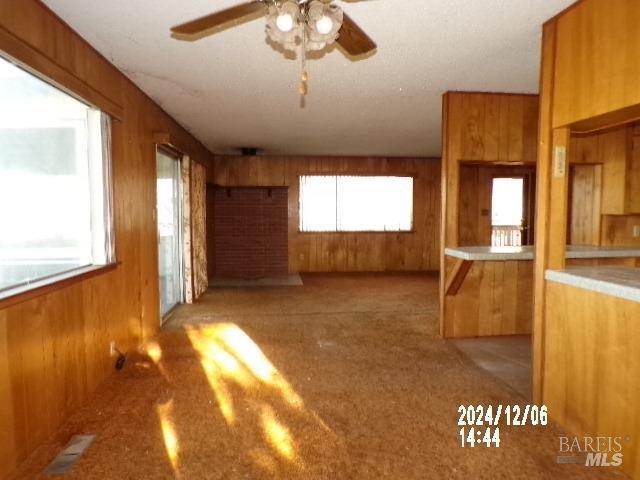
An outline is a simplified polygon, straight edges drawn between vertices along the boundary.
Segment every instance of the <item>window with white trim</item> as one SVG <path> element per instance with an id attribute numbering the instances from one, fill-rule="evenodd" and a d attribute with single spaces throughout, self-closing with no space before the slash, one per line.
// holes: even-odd
<path id="1" fill-rule="evenodd" d="M 110 120 L 107 115 L 0 57 L 0 298 L 75 275 L 93 267 L 106 265 L 115 262 L 110 181 Z"/>
<path id="2" fill-rule="evenodd" d="M 396 176 L 331 176 L 310 175 L 300 176 L 299 187 L 299 230 L 303 232 L 402 232 L 411 231 L 413 226 L 413 178 Z"/>

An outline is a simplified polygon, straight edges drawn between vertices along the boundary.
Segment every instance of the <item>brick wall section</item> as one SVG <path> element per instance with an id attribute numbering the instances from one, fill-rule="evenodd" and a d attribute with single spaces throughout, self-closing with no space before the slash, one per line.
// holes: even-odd
<path id="1" fill-rule="evenodd" d="M 219 278 L 255 278 L 288 274 L 288 188 L 223 188 L 217 187 L 214 192 L 213 219 L 215 276 Z"/>

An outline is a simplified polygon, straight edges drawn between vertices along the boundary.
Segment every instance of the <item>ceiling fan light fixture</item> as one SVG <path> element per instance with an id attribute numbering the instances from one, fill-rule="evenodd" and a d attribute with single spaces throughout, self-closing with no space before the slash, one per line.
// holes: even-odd
<path id="1" fill-rule="evenodd" d="M 315 25 L 317 30 L 319 34 L 325 35 L 330 34 L 333 29 L 333 21 L 328 15 L 324 15 L 319 19 L 317 20 Z"/>
<path id="2" fill-rule="evenodd" d="M 326 4 L 318 0 L 314 0 L 309 3 L 306 30 L 308 39 L 307 46 L 308 50 L 321 50 L 335 42 L 337 40 L 343 21 L 343 10 L 334 4 Z"/>
<path id="3" fill-rule="evenodd" d="M 267 23 L 266 27 L 267 43 L 276 50 L 300 52 L 301 66 L 301 94 L 306 95 L 308 91 L 308 73 L 306 68 L 307 52 L 321 50 L 337 41 L 342 47 L 346 55 L 360 55 L 374 51 L 377 45 L 357 24 L 336 5 L 332 4 L 332 0 L 244 0 L 242 3 L 173 27 L 171 31 L 179 38 L 190 39 L 195 36 L 201 37 L 211 34 L 213 30 L 223 29 L 232 23 L 237 24 L 252 20 L 257 13 L 267 10 L 266 17 Z M 339 35 L 343 27 L 345 35 Z"/>
<path id="4" fill-rule="evenodd" d="M 288 33 L 293 29 L 294 25 L 294 21 L 293 16 L 289 13 L 284 13 L 277 16 L 276 20 L 276 24 L 279 30 L 284 33 Z"/>
<path id="5" fill-rule="evenodd" d="M 268 9 L 266 33 L 270 40 L 282 45 L 287 50 L 295 51 L 297 47 L 301 28 L 301 12 L 299 6 L 293 1 L 287 1 L 280 4 L 271 4 Z"/>

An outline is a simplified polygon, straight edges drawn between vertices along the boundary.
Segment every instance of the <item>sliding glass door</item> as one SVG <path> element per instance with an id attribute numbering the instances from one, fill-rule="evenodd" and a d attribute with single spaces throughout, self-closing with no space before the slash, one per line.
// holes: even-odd
<path id="1" fill-rule="evenodd" d="M 183 301 L 182 258 L 182 229 L 180 175 L 180 159 L 167 151 L 157 148 L 157 206 L 159 269 L 160 311 L 163 319 L 177 304 Z"/>

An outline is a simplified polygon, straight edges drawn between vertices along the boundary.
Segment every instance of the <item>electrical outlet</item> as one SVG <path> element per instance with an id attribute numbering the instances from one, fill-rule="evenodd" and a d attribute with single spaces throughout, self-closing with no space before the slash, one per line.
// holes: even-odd
<path id="1" fill-rule="evenodd" d="M 112 340 L 110 343 L 110 356 L 112 357 L 117 356 L 117 351 L 116 342 Z"/>
<path id="2" fill-rule="evenodd" d="M 633 228 L 633 237 L 636 238 L 640 237 L 640 225 L 634 225 Z"/>

